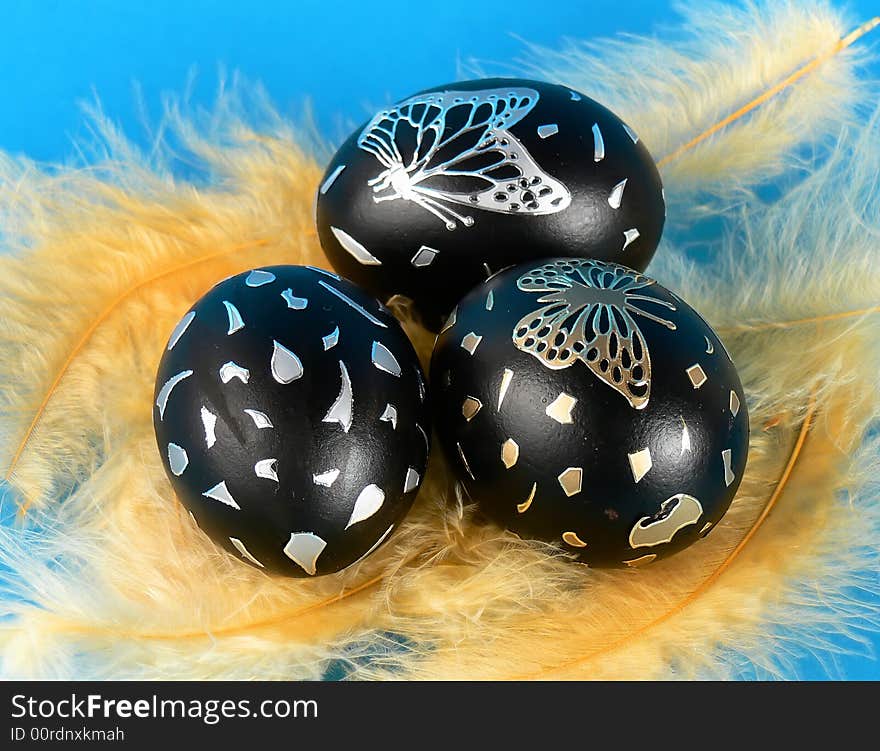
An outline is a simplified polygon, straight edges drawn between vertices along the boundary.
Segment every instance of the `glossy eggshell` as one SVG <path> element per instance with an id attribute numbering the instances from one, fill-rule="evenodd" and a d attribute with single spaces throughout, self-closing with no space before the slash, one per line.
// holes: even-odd
<path id="1" fill-rule="evenodd" d="M 605 259 L 644 270 L 659 242 L 666 214 L 659 173 L 643 141 L 615 114 L 587 96 L 566 87 L 522 79 L 485 79 L 453 83 L 422 92 L 384 109 L 350 136 L 331 160 L 317 193 L 316 218 L 320 240 L 335 269 L 385 301 L 396 293 L 413 299 L 426 324 L 435 330 L 456 303 L 471 288 L 501 268 L 539 258 L 563 255 Z"/>
<path id="2" fill-rule="evenodd" d="M 299 266 L 274 266 L 239 274 L 220 283 L 198 300 L 173 331 L 158 369 L 153 416 L 158 447 L 174 491 L 201 528 L 220 546 L 251 564 L 291 576 L 326 574 L 345 568 L 385 541 L 408 512 L 426 468 L 430 427 L 423 377 L 414 349 L 390 312 L 355 286 L 328 272 Z"/>
<path id="3" fill-rule="evenodd" d="M 749 426 L 745 399 L 736 369 L 715 332 L 683 300 L 650 279 L 624 267 L 577 259 L 553 259 L 540 267 L 525 265 L 500 273 L 472 291 L 455 310 L 438 338 L 430 370 L 438 438 L 469 494 L 489 517 L 520 535 L 557 543 L 583 562 L 597 566 L 642 565 L 682 549 L 709 533 L 727 511 L 742 477 L 747 458 Z"/>

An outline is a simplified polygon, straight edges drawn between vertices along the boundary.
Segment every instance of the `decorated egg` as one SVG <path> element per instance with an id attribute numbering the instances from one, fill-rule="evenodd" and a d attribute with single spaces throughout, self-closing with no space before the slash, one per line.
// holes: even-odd
<path id="1" fill-rule="evenodd" d="M 747 457 L 749 425 L 745 401 L 736 369 L 715 332 L 684 301 L 648 277 L 626 267 L 588 259 L 560 258 L 505 270 L 471 291 L 451 314 L 438 337 L 430 370 L 438 436 L 470 495 L 488 516 L 522 536 L 555 542 L 585 563 L 598 566 L 639 566 L 681 550 L 712 531 L 727 510 L 742 477 Z"/>
<path id="2" fill-rule="evenodd" d="M 331 273 L 308 267 L 275 265 L 234 276 L 216 285 L 185 314 L 172 332 L 158 370 L 155 394 L 154 423 L 159 452 L 174 490 L 197 524 L 219 545 L 253 566 L 297 577 L 334 573 L 370 554 L 391 536 L 411 505 L 424 474 L 429 448 L 430 425 L 423 374 L 412 346 L 391 312 L 352 284 Z"/>
<path id="3" fill-rule="evenodd" d="M 581 93 L 562 86 L 521 79 L 484 79 L 455 83 L 422 92 L 381 110 L 342 145 L 329 165 L 317 192 L 316 217 L 320 240 L 335 269 L 385 301 L 397 293 L 413 299 L 426 324 L 435 331 L 457 301 L 482 280 L 501 268 L 539 258 L 566 255 L 614 261 L 643 271 L 659 242 L 666 214 L 660 178 L 652 157 L 636 133 L 611 111 Z"/>

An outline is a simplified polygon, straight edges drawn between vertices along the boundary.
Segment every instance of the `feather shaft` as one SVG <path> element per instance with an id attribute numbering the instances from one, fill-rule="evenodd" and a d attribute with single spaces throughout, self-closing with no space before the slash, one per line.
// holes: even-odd
<path id="1" fill-rule="evenodd" d="M 14 474 L 17 465 L 47 406 L 73 361 L 102 323 L 130 297 L 142 289 L 156 282 L 201 264 L 243 249 L 266 245 L 265 240 L 238 245 L 191 260 L 159 274 L 154 275 L 133 285 L 118 295 L 92 322 L 76 342 L 61 365 L 36 410 L 13 454 L 4 478 L 8 483 Z M 19 514 L 25 514 L 32 503 L 32 499 L 25 499 L 19 510 Z"/>
<path id="2" fill-rule="evenodd" d="M 119 638 L 161 641 L 187 640 L 236 636 L 245 633 L 267 629 L 282 625 L 311 614 L 326 607 L 336 604 L 363 592 L 373 589 L 387 577 L 387 572 L 373 577 L 350 589 L 344 589 L 337 594 L 307 605 L 292 612 L 274 617 L 240 623 L 233 626 L 221 627 L 199 630 L 162 632 L 156 631 L 141 631 L 108 627 L 65 625 L 65 630 L 69 632 L 79 632 L 92 634 L 101 633 Z"/>
<path id="3" fill-rule="evenodd" d="M 842 38 L 838 43 L 825 53 L 819 55 L 795 71 L 778 83 L 766 90 L 746 104 L 700 133 L 692 139 L 658 161 L 658 167 L 665 166 L 716 133 L 744 116 L 801 79 L 875 28 L 880 24 L 880 15 L 866 22 Z"/>
<path id="4" fill-rule="evenodd" d="M 715 332 L 752 332 L 773 329 L 784 329 L 811 323 L 821 323 L 866 316 L 880 312 L 880 305 L 871 307 L 829 314 L 777 322 L 765 322 L 757 324 L 750 324 L 746 323 L 733 326 L 717 327 Z"/>

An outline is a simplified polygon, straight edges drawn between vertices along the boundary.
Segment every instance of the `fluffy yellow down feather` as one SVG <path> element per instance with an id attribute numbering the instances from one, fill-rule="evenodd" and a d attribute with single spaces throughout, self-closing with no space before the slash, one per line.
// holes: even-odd
<path id="1" fill-rule="evenodd" d="M 169 332 L 193 301 L 220 279 L 251 267 L 287 262 L 327 266 L 312 227 L 312 200 L 322 170 L 271 107 L 245 98 L 244 86 L 223 92 L 211 117 L 188 119 L 172 104 L 162 130 L 201 170 L 198 180 L 178 180 L 160 142 L 143 156 L 98 113 L 91 113 L 103 140 L 88 167 L 51 170 L 0 155 L 0 230 L 7 252 L 0 260 L 0 465 L 12 490 L 1 496 L 0 569 L 6 567 L 0 639 L 1 673 L 10 678 L 389 678 L 639 678 L 728 676 L 748 668 L 757 675 L 790 675 L 786 657 L 824 645 L 825 631 L 852 633 L 876 610 L 854 592 L 876 585 L 880 523 L 876 434 L 865 433 L 877 413 L 880 203 L 874 179 L 880 168 L 880 124 L 857 107 L 867 87 L 857 78 L 857 57 L 842 52 L 771 101 L 664 167 L 672 227 L 689 222 L 695 206 L 724 218 L 721 238 L 708 243 L 711 263 L 666 240 L 649 272 L 681 294 L 716 327 L 741 371 L 753 424 L 747 474 L 730 512 L 709 536 L 682 555 L 639 570 L 597 571 L 567 561 L 562 550 L 518 538 L 478 519 L 437 451 L 414 510 L 386 547 L 350 571 L 309 581 L 269 577 L 217 548 L 194 526 L 170 491 L 153 438 L 151 410 L 155 371 Z M 545 75 L 607 100 L 636 126 L 658 156 L 672 151 L 839 40 L 847 26 L 825 3 L 776 3 L 737 10 L 715 5 L 689 11 L 680 40 L 627 39 L 529 56 Z M 433 338 L 411 320 L 403 301 L 394 306 L 426 361 Z M 751 189 L 770 177 L 785 180 L 781 198 L 763 204 Z M 799 174 L 786 172 L 806 148 L 822 154 Z"/>

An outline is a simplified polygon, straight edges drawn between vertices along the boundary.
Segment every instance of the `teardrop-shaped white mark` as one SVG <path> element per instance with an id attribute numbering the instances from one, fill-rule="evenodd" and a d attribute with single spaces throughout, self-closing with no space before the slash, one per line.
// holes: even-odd
<path id="1" fill-rule="evenodd" d="M 388 403 L 379 419 L 382 421 L 391 422 L 393 430 L 397 428 L 397 412 L 396 407 L 389 403 Z"/>
<path id="2" fill-rule="evenodd" d="M 321 186 L 319 191 L 321 195 L 325 195 L 346 167 L 347 165 L 343 164 L 337 166 L 329 176 L 324 181 Z"/>
<path id="3" fill-rule="evenodd" d="M 310 575 L 315 576 L 317 561 L 327 544 L 321 537 L 310 532 L 300 532 L 291 534 L 288 542 L 283 549 L 284 554 Z"/>
<path id="4" fill-rule="evenodd" d="M 615 209 L 619 209 L 621 204 L 624 191 L 627 183 L 627 179 L 624 179 L 616 184 L 612 190 L 608 200 L 610 206 Z"/>
<path id="5" fill-rule="evenodd" d="M 381 265 L 381 261 L 370 253 L 364 246 L 345 231 L 331 225 L 331 231 L 343 249 L 347 251 L 355 260 L 364 265 Z"/>
<path id="6" fill-rule="evenodd" d="M 232 496 L 227 487 L 225 481 L 222 481 L 202 494 L 204 496 L 216 500 L 237 510 L 241 508 Z"/>
<path id="7" fill-rule="evenodd" d="M 340 331 L 337 325 L 334 330 L 329 334 L 323 337 L 322 338 L 323 349 L 326 351 L 334 347 L 338 343 L 339 339 Z"/>
<path id="8" fill-rule="evenodd" d="M 181 476 L 187 467 L 189 462 L 187 452 L 180 446 L 174 443 L 169 443 L 167 447 L 169 466 L 172 473 L 176 476 Z"/>
<path id="9" fill-rule="evenodd" d="M 245 409 L 244 412 L 249 415 L 258 429 L 274 428 L 273 424 L 268 416 L 261 411 L 249 409 Z"/>
<path id="10" fill-rule="evenodd" d="M 238 365 L 231 360 L 220 367 L 219 374 L 222 383 L 227 384 L 234 378 L 238 378 L 243 383 L 247 384 L 249 379 L 249 370 L 243 367 Z"/>
<path id="11" fill-rule="evenodd" d="M 492 311 L 494 304 L 494 295 L 493 290 L 490 290 L 487 295 L 485 305 L 485 309 L 488 311 Z"/>
<path id="12" fill-rule="evenodd" d="M 168 400 L 173 389 L 179 382 L 189 377 L 193 374 L 193 370 L 185 370 L 171 377 L 161 388 L 156 401 L 156 405 L 159 409 L 160 415 L 160 421 L 164 419 L 164 414 Z"/>
<path id="13" fill-rule="evenodd" d="M 356 500 L 351 516 L 345 528 L 347 529 L 353 525 L 365 520 L 369 518 L 377 512 L 382 507 L 385 497 L 384 491 L 374 484 L 370 484 L 363 489 Z"/>
<path id="14" fill-rule="evenodd" d="M 344 302 L 362 315 L 374 324 L 383 328 L 387 328 L 387 325 L 368 312 L 367 310 L 339 290 L 319 279 L 319 285 Z"/>
<path id="15" fill-rule="evenodd" d="M 301 362 L 295 354 L 282 345 L 277 340 L 273 340 L 273 353 L 271 359 L 271 370 L 273 377 L 278 383 L 287 384 L 300 378 L 303 374 L 303 367 Z"/>
<path id="16" fill-rule="evenodd" d="M 167 345 L 167 350 L 171 351 L 176 344 L 186 331 L 196 315 L 195 311 L 190 311 L 179 321 L 172 332 Z"/>
<path id="17" fill-rule="evenodd" d="M 713 354 L 714 352 L 714 347 L 712 343 L 708 338 L 709 337 L 704 336 L 704 337 L 706 344 L 706 353 L 709 354 Z"/>
<path id="18" fill-rule="evenodd" d="M 409 467 L 406 474 L 403 493 L 408 493 L 417 487 L 421 479 L 419 474 L 413 467 Z"/>
<path id="19" fill-rule="evenodd" d="M 277 462 L 277 458 L 267 458 L 256 462 L 254 466 L 254 471 L 257 476 L 265 479 L 269 479 L 278 482 L 278 478 L 276 468 Z"/>
<path id="20" fill-rule="evenodd" d="M 330 408 L 321 422 L 328 423 L 336 422 L 342 427 L 344 432 L 348 433 L 352 423 L 353 415 L 353 399 L 351 383 L 347 369 L 343 362 L 339 361 L 341 377 L 341 384 L 340 391 L 335 401 Z"/>
<path id="21" fill-rule="evenodd" d="M 284 299 L 289 309 L 298 310 L 306 309 L 308 305 L 308 298 L 301 298 L 294 295 L 291 288 L 288 288 L 281 293 L 282 298 Z"/>
<path id="22" fill-rule="evenodd" d="M 313 480 L 314 484 L 326 487 L 331 487 L 340 474 L 339 468 L 335 468 L 322 473 L 313 475 Z"/>
<path id="23" fill-rule="evenodd" d="M 230 541 L 239 553 L 246 559 L 252 563 L 264 569 L 264 565 L 249 552 L 244 544 L 240 539 L 233 537 L 229 537 Z"/>
<path id="24" fill-rule="evenodd" d="M 605 146 L 603 137 L 598 123 L 594 123 L 592 127 L 592 132 L 594 140 L 594 162 L 599 162 L 603 160 L 605 156 Z"/>
<path id="25" fill-rule="evenodd" d="M 200 416 L 202 421 L 205 434 L 206 445 L 209 450 L 216 442 L 215 428 L 217 419 L 217 416 L 210 412 L 206 407 L 202 406 L 200 412 Z"/>
<path id="26" fill-rule="evenodd" d="M 256 288 L 273 282 L 276 278 L 274 274 L 270 272 L 262 270 L 252 270 L 248 275 L 245 282 L 248 287 Z"/>
<path id="27" fill-rule="evenodd" d="M 579 537 L 575 531 L 567 531 L 562 534 L 562 538 L 564 542 L 573 547 L 580 548 L 584 548 L 589 545 Z"/>
<path id="28" fill-rule="evenodd" d="M 227 335 L 230 335 L 244 328 L 245 325 L 239 311 L 234 304 L 228 301 L 224 300 L 223 303 L 226 309 L 228 317 L 228 326 Z"/>
<path id="29" fill-rule="evenodd" d="M 396 377 L 400 377 L 401 373 L 400 365 L 392 353 L 380 342 L 374 341 L 372 345 L 371 359 L 372 363 L 375 367 Z"/>

